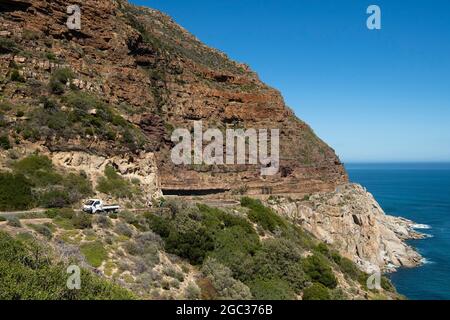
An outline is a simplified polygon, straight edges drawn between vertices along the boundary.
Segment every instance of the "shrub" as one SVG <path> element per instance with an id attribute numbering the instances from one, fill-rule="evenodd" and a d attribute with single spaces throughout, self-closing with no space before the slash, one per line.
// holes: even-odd
<path id="1" fill-rule="evenodd" d="M 97 215 L 95 218 L 95 223 L 101 227 L 101 228 L 106 229 L 110 228 L 112 227 L 112 223 L 110 219 L 106 216 L 102 215 Z"/>
<path id="2" fill-rule="evenodd" d="M 257 300 L 291 300 L 295 299 L 295 294 L 292 290 L 287 282 L 283 280 L 279 279 L 258 279 L 251 283 L 250 284 L 250 288 L 254 298 Z"/>
<path id="3" fill-rule="evenodd" d="M 0 137 L 0 148 L 5 149 L 3 150 L 8 150 L 12 147 L 8 136 L 7 135 L 3 135 L 1 136 Z"/>
<path id="4" fill-rule="evenodd" d="M 79 212 L 80 213 L 75 213 L 72 218 L 72 222 L 73 226 L 77 229 L 87 229 L 92 228 L 92 216 L 88 214 Z"/>
<path id="5" fill-rule="evenodd" d="M 195 284 L 196 283 L 190 282 L 187 286 L 185 290 L 184 296 L 185 296 L 187 300 L 196 300 L 200 299 L 201 292 L 200 288 Z"/>
<path id="6" fill-rule="evenodd" d="M 138 189 L 134 186 L 130 182 L 119 175 L 113 167 L 108 165 L 104 172 L 105 176 L 99 178 L 98 183 L 97 190 L 105 194 L 111 195 L 117 198 L 132 198 L 134 194 L 139 193 Z"/>
<path id="7" fill-rule="evenodd" d="M 299 294 L 305 286 L 306 281 L 306 277 L 301 261 L 302 256 L 301 252 L 295 244 L 288 240 L 282 239 L 265 240 L 261 250 L 256 253 L 253 263 L 253 269 L 254 277 L 264 278 L 266 279 L 275 277 L 286 281 L 295 292 Z"/>
<path id="8" fill-rule="evenodd" d="M 17 52 L 17 50 L 18 50 L 15 42 L 11 39 L 3 37 L 1 37 L 0 40 L 0 54 L 3 54 Z"/>
<path id="9" fill-rule="evenodd" d="M 64 219 L 72 219 L 74 217 L 75 213 L 73 209 L 65 208 L 57 210 L 58 216 Z"/>
<path id="10" fill-rule="evenodd" d="M 53 236 L 53 234 L 51 230 L 48 226 L 40 224 L 34 224 L 29 226 L 34 229 L 34 230 L 48 239 L 51 239 Z"/>
<path id="11" fill-rule="evenodd" d="M 49 86 L 52 93 L 56 94 L 60 94 L 64 93 L 65 87 L 68 81 L 72 80 L 74 78 L 74 74 L 73 73 L 70 69 L 66 68 L 62 68 L 54 71 L 50 79 Z"/>
<path id="12" fill-rule="evenodd" d="M 330 300 L 331 298 L 329 291 L 325 286 L 320 283 L 314 283 L 313 285 L 307 288 L 303 291 L 303 300 Z"/>
<path id="13" fill-rule="evenodd" d="M 120 235 L 122 235 L 131 238 L 133 234 L 133 232 L 131 228 L 125 223 L 121 222 L 119 222 L 116 226 L 114 230 L 116 230 L 114 231 Z"/>
<path id="14" fill-rule="evenodd" d="M 20 218 L 18 218 L 14 216 L 8 218 L 8 223 L 7 223 L 8 225 L 13 227 L 18 228 L 22 227 L 22 225 L 19 219 Z"/>
<path id="15" fill-rule="evenodd" d="M 109 217 L 114 220 L 117 219 L 118 219 L 118 215 L 115 213 L 111 213 L 110 212 Z"/>
<path id="16" fill-rule="evenodd" d="M 144 250 L 142 246 L 133 241 L 128 241 L 125 245 L 125 249 L 129 254 L 134 256 L 138 255 L 142 255 L 144 252 Z"/>
<path id="17" fill-rule="evenodd" d="M 45 210 L 45 214 L 47 218 L 53 219 L 58 215 L 59 211 L 55 209 L 50 209 L 46 211 Z"/>
<path id="18" fill-rule="evenodd" d="M 32 192 L 31 185 L 30 181 L 22 174 L 0 173 L 0 210 L 25 210 L 31 208 L 34 204 L 35 200 Z"/>
<path id="19" fill-rule="evenodd" d="M 0 217 L 0 222 L 8 221 L 7 220 L 5 217 L 1 216 Z"/>
<path id="20" fill-rule="evenodd" d="M 20 73 L 17 69 L 15 69 L 11 72 L 10 77 L 11 81 L 18 82 L 25 82 L 25 79 Z"/>
<path id="21" fill-rule="evenodd" d="M 210 280 L 218 294 L 219 298 L 223 299 L 234 300 L 247 300 L 253 298 L 249 288 L 246 285 L 232 277 L 232 271 L 224 265 L 220 264 L 217 260 L 211 258 L 207 258 L 203 264 L 202 269 L 203 274 Z"/>
<path id="22" fill-rule="evenodd" d="M 54 172 L 54 169 L 51 161 L 48 157 L 35 154 L 33 154 L 14 163 L 13 168 L 15 172 L 23 174 L 30 178 L 33 182 L 39 186 L 54 185 L 61 181 L 62 177 Z"/>
<path id="23" fill-rule="evenodd" d="M 325 258 L 321 257 L 316 254 L 312 255 L 303 260 L 303 267 L 306 274 L 312 281 L 320 283 L 329 288 L 334 289 L 337 285 L 337 280 L 333 273 L 332 269 L 327 262 Z"/>
<path id="24" fill-rule="evenodd" d="M 269 208 L 265 207 L 259 200 L 255 200 L 244 196 L 241 200 L 241 205 L 250 209 L 250 211 L 248 214 L 249 219 L 254 222 L 257 223 L 266 230 L 273 232 L 278 228 L 281 228 L 285 226 L 285 223 L 281 217 L 280 217 Z"/>
<path id="25" fill-rule="evenodd" d="M 64 190 L 51 189 L 47 191 L 45 191 L 39 195 L 39 203 L 42 207 L 49 208 L 59 208 L 64 207 L 70 204 L 71 204 L 68 193 Z"/>
<path id="26" fill-rule="evenodd" d="M 201 264 L 207 253 L 214 248 L 213 240 L 209 232 L 203 226 L 193 223 L 192 227 L 193 228 L 181 231 L 172 228 L 170 233 L 166 240 L 166 250 L 183 258 L 187 259 L 193 264 Z"/>
<path id="27" fill-rule="evenodd" d="M 135 299 L 134 295 L 126 290 L 108 282 L 93 274 L 83 269 L 81 271 L 81 281 L 82 285 L 80 290 L 70 290 L 64 285 L 67 281 L 66 265 L 53 263 L 49 258 L 49 248 L 43 248 L 32 242 L 23 242 L 15 239 L 3 232 L 0 232 L 0 300 L 89 300 L 93 299 L 106 300 L 114 300 Z"/>
<path id="28" fill-rule="evenodd" d="M 90 243 L 82 244 L 80 248 L 82 253 L 86 258 L 88 263 L 92 266 L 96 268 L 101 266 L 102 262 L 107 259 L 108 255 L 106 250 L 103 245 L 100 241 L 96 241 Z"/>
<path id="29" fill-rule="evenodd" d="M 390 280 L 384 276 L 382 276 L 381 279 L 381 287 L 385 290 L 389 292 L 395 293 L 396 291 L 396 289 Z"/>

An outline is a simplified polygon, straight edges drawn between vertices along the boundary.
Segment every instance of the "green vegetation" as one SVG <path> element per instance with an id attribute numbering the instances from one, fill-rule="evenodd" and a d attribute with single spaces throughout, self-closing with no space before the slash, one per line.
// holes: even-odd
<path id="1" fill-rule="evenodd" d="M 18 82 L 25 82 L 25 78 L 20 74 L 19 70 L 15 69 L 13 69 L 10 75 L 10 76 L 11 81 Z"/>
<path id="2" fill-rule="evenodd" d="M 158 215 L 149 214 L 145 215 L 151 229 L 163 238 L 166 251 L 187 259 L 193 264 L 200 265 L 204 276 L 198 283 L 202 291 L 202 297 L 211 299 L 222 298 L 233 299 L 241 294 L 240 298 L 245 299 L 252 297 L 258 299 L 294 299 L 305 291 L 308 283 L 321 284 L 326 290 L 336 288 L 337 282 L 332 269 L 339 269 L 349 277 L 353 277 L 353 266 L 348 265 L 348 261 L 333 252 L 333 257 L 342 264 L 337 264 L 334 260 L 318 251 L 317 243 L 307 234 L 266 208 L 258 201 L 244 197 L 242 205 L 249 209 L 247 216 L 228 213 L 224 211 L 203 205 L 191 206 L 178 201 L 168 200 L 159 204 L 166 213 Z M 264 227 L 271 237 L 261 241 L 256 229 Z M 303 253 L 307 250 L 317 253 L 305 258 Z M 315 292 L 317 285 L 308 291 Z M 327 298 L 330 294 L 318 297 Z M 251 222 L 257 223 L 255 228 Z"/>
<path id="3" fill-rule="evenodd" d="M 94 299 L 107 300 L 115 300 L 134 299 L 134 295 L 128 291 L 110 283 L 96 276 L 85 270 L 82 270 L 81 277 L 81 290 L 68 290 L 66 284 L 68 276 L 66 272 L 67 265 L 59 264 L 54 264 L 49 257 L 49 249 L 38 246 L 35 242 L 16 240 L 4 232 L 0 232 L 0 300 L 90 300 Z"/>
<path id="4" fill-rule="evenodd" d="M 64 93 L 66 84 L 75 77 L 73 73 L 70 69 L 66 68 L 62 68 L 54 71 L 51 76 L 49 84 L 50 91 L 55 94 L 60 94 Z"/>
<path id="5" fill-rule="evenodd" d="M 38 99 L 41 105 L 33 109 L 27 122 L 19 125 L 16 129 L 21 134 L 24 139 L 31 141 L 50 139 L 65 141 L 72 138 L 83 137 L 90 140 L 92 137 L 106 141 L 110 141 L 114 142 L 114 148 L 121 151 L 126 150 L 135 151 L 147 148 L 147 137 L 142 133 L 140 129 L 127 121 L 121 115 L 116 112 L 114 107 L 109 105 L 92 95 L 82 91 L 69 91 L 69 92 L 51 97 L 42 96 Z M 57 88 L 63 86 L 62 81 L 67 79 L 68 75 L 61 71 L 57 76 L 53 77 L 53 86 Z M 63 109 L 61 105 L 68 107 Z"/>
<path id="6" fill-rule="evenodd" d="M 92 189 L 90 183 L 84 175 L 71 173 L 67 174 L 57 172 L 50 159 L 44 156 L 34 154 L 15 162 L 12 166 L 13 173 L 0 173 L 0 210 L 23 210 L 31 208 L 34 206 L 41 206 L 49 208 L 62 207 L 72 204 L 86 197 L 92 193 Z"/>
<path id="7" fill-rule="evenodd" d="M 8 222 L 8 225 L 12 227 L 18 228 L 22 227 L 22 225 L 20 221 L 20 219 L 15 216 L 14 216 L 7 218 Z"/>
<path id="8" fill-rule="evenodd" d="M 137 195 L 141 194 L 140 189 L 135 185 L 128 180 L 120 176 L 113 167 L 108 165 L 104 172 L 105 176 L 99 178 L 98 183 L 97 190 L 101 192 L 106 194 L 111 195 L 117 198 L 132 198 Z"/>
<path id="9" fill-rule="evenodd" d="M 227 267 L 223 265 L 216 260 L 212 258 L 208 258 L 204 263 L 202 267 L 202 271 L 205 276 L 209 279 L 217 292 L 217 298 L 221 299 L 234 300 L 247 300 L 253 298 L 249 288 L 244 284 L 240 281 L 237 280 L 232 277 L 232 271 Z"/>
<path id="10" fill-rule="evenodd" d="M 80 229 L 80 230 L 92 228 L 92 216 L 88 214 L 81 212 L 76 212 L 71 209 L 53 209 L 46 212 L 47 217 L 53 219 L 53 222 L 58 226 L 66 230 Z"/>
<path id="11" fill-rule="evenodd" d="M 18 50 L 18 49 L 15 42 L 11 39 L 3 37 L 1 37 L 0 40 L 0 54 L 4 54 L 17 52 Z"/>
<path id="12" fill-rule="evenodd" d="M 40 224 L 31 224 L 30 227 L 40 234 L 47 238 L 48 240 L 52 239 L 53 235 L 52 231 L 48 225 Z"/>
<path id="13" fill-rule="evenodd" d="M 241 200 L 241 204 L 242 206 L 250 209 L 250 212 L 248 214 L 249 219 L 254 222 L 257 223 L 266 230 L 273 232 L 278 228 L 281 228 L 285 226 L 284 221 L 275 213 L 270 209 L 264 206 L 259 200 L 255 200 L 244 196 Z"/>
<path id="14" fill-rule="evenodd" d="M 329 290 L 323 285 L 319 283 L 314 283 L 314 284 L 304 290 L 303 295 L 303 300 L 331 300 L 331 298 Z"/>
<path id="15" fill-rule="evenodd" d="M 34 198 L 31 187 L 31 183 L 23 174 L 1 173 L 0 171 L 0 210 L 4 211 L 15 210 L 23 210 L 31 208 L 34 202 Z"/>
<path id="16" fill-rule="evenodd" d="M 2 150 L 7 150 L 11 149 L 11 144 L 8 136 L 7 135 L 4 135 L 0 136 L 0 148 L 4 149 Z"/>
<path id="17" fill-rule="evenodd" d="M 291 288 L 288 282 L 278 279 L 256 279 L 250 286 L 255 299 L 260 300 L 291 300 L 295 299 L 295 294 Z"/>
<path id="18" fill-rule="evenodd" d="M 80 248 L 82 253 L 86 258 L 88 263 L 94 267 L 100 267 L 103 261 L 105 261 L 108 257 L 107 252 L 103 245 L 100 241 L 96 241 L 94 242 L 93 242 L 82 244 Z"/>
<path id="19" fill-rule="evenodd" d="M 337 285 L 337 280 L 329 264 L 329 261 L 322 257 L 316 254 L 308 257 L 303 261 L 303 267 L 307 276 L 313 281 L 320 283 L 325 286 L 329 288 L 334 289 Z"/>

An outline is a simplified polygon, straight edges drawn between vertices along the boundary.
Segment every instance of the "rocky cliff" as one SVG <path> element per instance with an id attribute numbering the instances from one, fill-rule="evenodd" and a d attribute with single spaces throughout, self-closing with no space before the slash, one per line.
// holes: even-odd
<path id="1" fill-rule="evenodd" d="M 233 191 L 237 188 L 250 194 L 307 193 L 332 190 L 338 185 L 347 181 L 345 170 L 333 150 L 317 137 L 307 125 L 296 117 L 285 104 L 279 92 L 261 82 L 247 66 L 232 61 L 219 51 L 209 48 L 165 15 L 155 10 L 133 6 L 122 0 L 91 0 L 70 2 L 81 6 L 81 30 L 69 30 L 66 25 L 67 17 L 67 1 L 20 0 L 6 0 L 1 3 L 0 25 L 1 45 L 0 59 L 2 103 L 13 106 L 2 110 L 2 131 L 17 148 L 23 147 L 27 150 L 33 146 L 46 149 L 47 153 L 58 158 L 76 152 L 75 158 L 119 156 L 138 171 L 159 172 L 159 179 L 148 183 L 147 192 L 156 193 L 155 183 L 168 193 L 193 194 L 197 192 Z M 205 128 L 255 128 L 280 129 L 280 169 L 277 175 L 263 179 L 260 175 L 260 167 L 248 165 L 234 166 L 220 165 L 174 166 L 169 157 L 172 146 L 170 135 L 174 128 L 192 128 L 194 120 L 202 120 Z M 149 154 L 154 154 L 156 168 L 147 169 L 138 166 Z M 89 94 L 90 100 L 80 99 L 79 94 Z"/>
<path id="2" fill-rule="evenodd" d="M 422 239 L 424 236 L 413 229 L 414 223 L 408 220 L 387 215 L 373 197 L 362 186 L 355 184 L 340 185 L 334 192 L 314 194 L 303 201 L 291 201 L 284 199 L 272 200 L 272 207 L 279 213 L 309 231 L 319 239 L 333 246 L 342 254 L 356 263 L 364 271 L 370 273 L 378 271 L 393 271 L 399 267 L 413 267 L 420 264 L 422 258 L 415 250 L 405 243 L 405 240 L 414 239 Z"/>
<path id="3" fill-rule="evenodd" d="M 164 14 L 152 9 L 135 7 L 124 1 L 97 0 L 73 1 L 82 8 L 81 31 L 69 30 L 65 24 L 67 19 L 67 1 L 6 0 L 1 3 L 0 27 L 0 68 L 2 76 L 0 87 L 2 95 L 1 131 L 12 149 L 24 154 L 37 150 L 49 155 L 56 165 L 88 173 L 94 183 L 110 163 L 125 177 L 140 179 L 149 200 L 163 191 L 185 194 L 208 190 L 228 191 L 239 188 L 250 194 L 270 193 L 279 194 L 310 194 L 320 191 L 329 193 L 312 196 L 307 204 L 294 202 L 280 205 L 275 209 L 297 221 L 321 239 L 334 244 L 368 271 L 374 266 L 413 265 L 419 259 L 401 240 L 410 237 L 406 222 L 389 218 L 370 195 L 357 186 L 345 187 L 333 192 L 337 186 L 347 182 L 345 170 L 333 151 L 287 108 L 279 92 L 267 86 L 245 65 L 231 61 L 223 53 L 207 47 Z M 225 128 L 280 128 L 281 165 L 279 175 L 262 179 L 259 166 L 174 166 L 169 157 L 171 147 L 170 134 L 176 127 L 191 128 L 193 120 L 202 120 L 205 127 Z M 6 166 L 7 156 L 2 152 L 2 164 Z"/>

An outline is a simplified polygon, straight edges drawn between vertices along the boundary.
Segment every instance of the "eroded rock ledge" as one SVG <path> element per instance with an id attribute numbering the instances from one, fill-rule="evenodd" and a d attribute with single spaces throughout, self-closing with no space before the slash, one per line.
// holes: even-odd
<path id="1" fill-rule="evenodd" d="M 306 201 L 294 201 L 283 198 L 269 201 L 272 208 L 281 214 L 307 230 L 319 239 L 333 246 L 343 255 L 355 262 L 362 270 L 369 273 L 379 270 L 386 272 L 392 272 L 399 267 L 414 267 L 421 264 L 422 256 L 404 241 L 410 239 L 421 239 L 426 237 L 413 229 L 414 223 L 406 219 L 387 215 L 371 194 L 358 184 L 347 184 L 338 187 L 334 192 L 314 194 Z"/>

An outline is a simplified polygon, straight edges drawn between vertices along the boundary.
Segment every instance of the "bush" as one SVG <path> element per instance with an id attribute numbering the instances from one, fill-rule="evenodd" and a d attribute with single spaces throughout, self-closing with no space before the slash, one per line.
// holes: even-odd
<path id="1" fill-rule="evenodd" d="M 294 300 L 296 296 L 286 281 L 279 279 L 258 279 L 251 283 L 250 284 L 250 288 L 254 298 L 257 300 Z"/>
<path id="2" fill-rule="evenodd" d="M 21 174 L 28 178 L 35 189 L 36 199 L 39 204 L 43 207 L 50 208 L 59 208 L 68 206 L 79 201 L 92 193 L 92 188 L 90 182 L 85 175 L 71 173 L 64 175 L 57 172 L 53 166 L 52 162 L 48 157 L 40 155 L 34 154 L 13 163 L 14 172 Z"/>
<path id="3" fill-rule="evenodd" d="M 73 226 L 77 229 L 87 229 L 92 228 L 92 216 L 88 214 L 79 212 L 80 213 L 75 213 L 72 218 L 72 222 Z"/>
<path id="4" fill-rule="evenodd" d="M 8 222 L 7 224 L 12 227 L 18 228 L 22 227 L 22 225 L 19 219 L 20 218 L 18 218 L 14 216 L 8 218 Z"/>
<path id="5" fill-rule="evenodd" d="M 327 262 L 325 258 L 321 257 L 316 254 L 312 255 L 303 260 L 303 267 L 306 274 L 313 282 L 317 282 L 322 284 L 327 287 L 333 289 L 337 286 L 337 280 L 333 273 L 332 269 Z"/>
<path id="6" fill-rule="evenodd" d="M 97 215 L 95 218 L 95 223 L 100 226 L 100 227 L 104 229 L 108 229 L 112 227 L 112 223 L 109 217 L 102 215 Z"/>
<path id="7" fill-rule="evenodd" d="M 64 190 L 51 189 L 47 191 L 45 191 L 39 195 L 39 203 L 42 207 L 47 208 L 61 208 L 67 206 L 71 204 L 68 193 Z"/>
<path id="8" fill-rule="evenodd" d="M 208 230 L 199 224 L 193 223 L 191 229 L 184 230 L 180 232 L 180 230 L 172 229 L 166 240 L 166 250 L 169 252 L 189 260 L 193 264 L 201 264 L 208 252 L 214 249 L 214 245 L 213 240 Z"/>
<path id="9" fill-rule="evenodd" d="M 249 288 L 246 285 L 232 277 L 232 271 L 224 265 L 220 264 L 217 260 L 211 258 L 207 258 L 203 264 L 202 269 L 203 275 L 210 280 L 218 294 L 219 299 L 236 300 L 248 300 L 252 298 L 252 295 Z"/>
<path id="10" fill-rule="evenodd" d="M 12 39 L 4 38 L 6 37 L 1 37 L 0 40 L 0 54 L 4 54 L 16 52 L 18 51 L 16 44 Z"/>
<path id="11" fill-rule="evenodd" d="M 301 263 L 302 254 L 298 247 L 290 241 L 283 239 L 275 239 L 265 241 L 261 250 L 257 252 L 254 258 L 252 272 L 255 278 L 262 278 L 267 279 L 275 277 L 286 281 L 293 290 L 298 294 L 302 291 L 307 281 L 306 276 Z"/>
<path id="12" fill-rule="evenodd" d="M 35 200 L 32 192 L 31 185 L 30 181 L 22 174 L 0 173 L 0 210 L 6 211 L 9 210 L 25 210 L 34 206 Z"/>
<path id="13" fill-rule="evenodd" d="M 32 224 L 34 225 L 30 225 L 34 230 L 48 239 L 52 239 L 53 235 L 53 234 L 49 227 L 45 225 L 39 224 L 38 225 Z"/>
<path id="14" fill-rule="evenodd" d="M 248 216 L 250 220 L 258 224 L 266 230 L 273 232 L 277 229 L 285 227 L 285 223 L 281 217 L 280 217 L 269 208 L 265 207 L 259 200 L 255 200 L 244 196 L 241 200 L 241 206 L 246 207 L 250 209 Z"/>
<path id="15" fill-rule="evenodd" d="M 80 290 L 70 290 L 64 285 L 67 281 L 68 276 L 66 272 L 67 265 L 53 263 L 49 258 L 49 248 L 44 248 L 40 247 L 33 242 L 29 242 L 25 243 L 15 239 L 3 232 L 0 232 L 0 300 L 90 300 L 94 299 L 105 300 L 114 300 L 135 299 L 134 295 L 128 291 L 82 269 L 81 276 L 81 281 L 82 285 Z"/>
<path id="16" fill-rule="evenodd" d="M 86 258 L 88 263 L 92 266 L 96 268 L 100 267 L 103 261 L 107 259 L 108 255 L 106 250 L 103 245 L 100 241 L 95 241 L 97 242 L 85 243 L 87 244 L 82 244 L 80 248 L 82 253 Z"/>
<path id="17" fill-rule="evenodd" d="M 46 217 L 52 219 L 53 219 L 57 216 L 58 216 L 59 211 L 55 209 L 50 209 L 45 212 Z"/>
<path id="18" fill-rule="evenodd" d="M 25 79 L 20 73 L 17 69 L 15 69 L 11 72 L 10 77 L 11 81 L 18 82 L 25 82 Z"/>
<path id="19" fill-rule="evenodd" d="M 190 282 L 186 288 L 185 291 L 184 296 L 185 296 L 187 300 L 196 300 L 200 299 L 201 294 L 201 290 L 200 289 L 195 283 L 191 282 Z"/>
<path id="20" fill-rule="evenodd" d="M 305 289 L 303 293 L 303 300 L 331 300 L 331 298 L 329 290 L 323 285 L 319 283 L 314 283 L 313 285 Z"/>
<path id="21" fill-rule="evenodd" d="M 117 198 L 131 198 L 140 191 L 134 186 L 130 182 L 119 175 L 113 167 L 108 165 L 104 172 L 105 176 L 99 178 L 98 183 L 97 190 L 105 194 L 111 195 Z"/>
<path id="22" fill-rule="evenodd" d="M 8 221 L 7 220 L 5 217 L 1 216 L 0 217 L 0 222 Z"/>
<path id="23" fill-rule="evenodd" d="M 127 236 L 125 237 L 131 238 L 133 234 L 133 232 L 131 228 L 125 223 L 121 222 L 119 222 L 116 226 L 114 230 L 114 231 L 120 235 Z"/>
<path id="24" fill-rule="evenodd" d="M 6 135 L 2 135 L 4 136 L 0 136 L 0 148 L 5 149 L 3 150 L 8 150 L 12 147 L 8 136 Z"/>
<path id="25" fill-rule="evenodd" d="M 71 80 L 75 77 L 73 73 L 70 69 L 66 68 L 62 68 L 54 71 L 50 79 L 49 86 L 52 93 L 56 94 L 60 94 L 64 93 L 65 89 L 65 85 Z"/>

